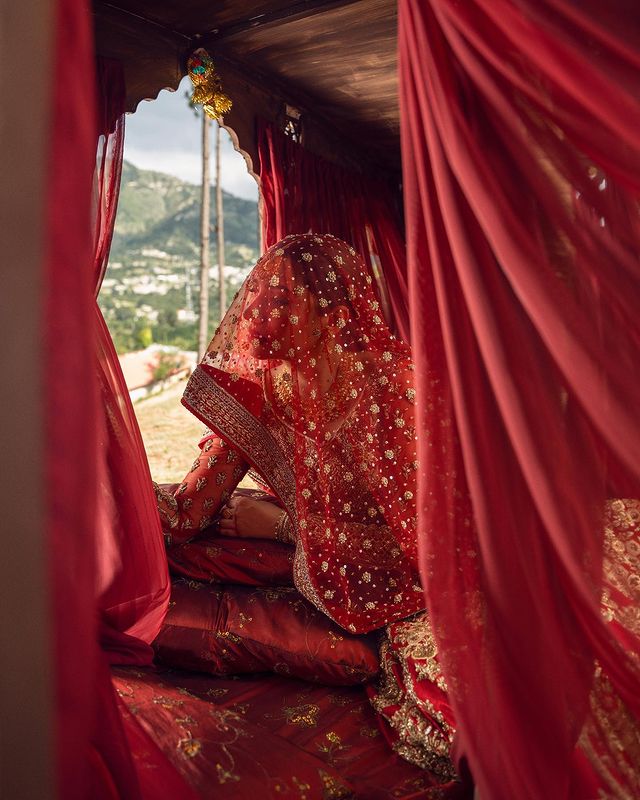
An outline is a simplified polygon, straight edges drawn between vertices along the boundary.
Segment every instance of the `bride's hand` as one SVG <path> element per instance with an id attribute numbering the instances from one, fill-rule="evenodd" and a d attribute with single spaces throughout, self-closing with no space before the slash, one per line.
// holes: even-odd
<path id="1" fill-rule="evenodd" d="M 257 538 L 274 539 L 277 522 L 282 514 L 282 509 L 270 501 L 257 500 L 244 496 L 236 496 L 231 499 L 222 512 L 219 524 L 219 530 L 222 535 L 246 538 Z"/>

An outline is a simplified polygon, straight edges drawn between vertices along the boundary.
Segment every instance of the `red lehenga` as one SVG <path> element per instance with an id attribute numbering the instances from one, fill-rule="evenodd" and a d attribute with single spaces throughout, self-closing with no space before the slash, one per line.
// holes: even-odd
<path id="1" fill-rule="evenodd" d="M 425 645 L 432 640 L 424 611 L 415 620 L 405 619 L 424 609 L 423 591 L 416 571 L 415 500 L 416 458 L 412 364 L 408 346 L 392 335 L 382 315 L 371 275 L 353 249 L 332 235 L 290 235 L 266 251 L 238 293 L 185 391 L 183 403 L 211 429 L 201 442 L 201 454 L 172 494 L 158 489 L 160 511 L 170 544 L 167 554 L 174 573 L 183 577 L 175 589 L 167 630 L 157 643 L 159 656 L 174 666 L 209 670 L 215 674 L 250 671 L 252 665 L 264 665 L 264 653 L 256 661 L 255 645 L 248 661 L 243 638 L 249 605 L 230 613 L 226 589 L 191 596 L 184 586 L 184 578 L 217 583 L 236 583 L 273 585 L 264 567 L 284 573 L 275 542 L 239 548 L 256 562 L 244 571 L 210 526 L 249 468 L 286 512 L 290 537 L 295 547 L 292 579 L 298 591 L 326 616 L 354 635 L 387 626 L 381 661 L 384 676 L 380 688 L 368 687 L 374 706 L 391 725 L 387 738 L 400 754 L 444 780 L 455 776 L 448 755 L 455 731 L 434 650 Z M 194 626 L 209 631 L 224 617 L 224 651 L 208 652 Z M 311 678 L 312 671 L 300 674 L 300 649 L 309 655 L 309 625 L 304 643 L 286 664 L 274 663 L 274 670 Z M 344 684 L 359 681 L 348 664 L 337 680 Z M 328 634 L 334 639 L 347 637 L 352 657 L 356 642 L 338 628 Z M 272 596 L 268 615 L 289 613 Z M 238 603 L 255 602 L 255 592 L 244 590 Z M 208 611 L 199 617 L 198 604 Z"/>

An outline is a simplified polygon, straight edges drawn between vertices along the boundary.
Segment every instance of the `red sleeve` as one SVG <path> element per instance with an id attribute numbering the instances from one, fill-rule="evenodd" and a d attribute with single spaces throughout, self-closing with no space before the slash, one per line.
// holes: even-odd
<path id="1" fill-rule="evenodd" d="M 157 486 L 158 507 L 164 530 L 174 543 L 194 538 L 199 532 L 210 525 L 221 508 L 227 501 L 248 469 L 248 465 L 237 450 L 231 447 L 217 435 L 212 435 L 199 442 L 201 451 L 183 480 L 172 493 Z"/>

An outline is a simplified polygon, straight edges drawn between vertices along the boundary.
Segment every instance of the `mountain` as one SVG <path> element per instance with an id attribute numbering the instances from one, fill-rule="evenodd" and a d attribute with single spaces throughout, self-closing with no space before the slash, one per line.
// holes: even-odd
<path id="1" fill-rule="evenodd" d="M 196 333 L 196 310 L 199 306 L 200 224 L 200 187 L 162 173 L 140 169 L 124 161 L 118 209 L 108 268 L 98 300 L 119 352 L 143 348 L 152 343 L 173 344 L 184 349 L 195 349 Z M 223 191 L 225 246 L 225 282 L 229 299 L 235 293 L 258 256 L 258 223 L 257 202 L 236 197 Z M 214 187 L 212 186 L 210 316 L 213 329 L 219 318 L 219 296 L 215 225 Z"/>
<path id="2" fill-rule="evenodd" d="M 123 165 L 121 190 L 110 260 L 124 263 L 139 258 L 144 250 L 156 250 L 197 263 L 199 259 L 200 217 L 200 187 L 162 173 L 139 169 L 125 161 Z M 225 262 L 236 266 L 245 268 L 258 253 L 258 218 L 256 202 L 235 197 L 223 190 L 225 245 Z M 211 257 L 213 263 L 217 258 L 216 248 L 214 187 L 212 187 L 211 220 Z"/>

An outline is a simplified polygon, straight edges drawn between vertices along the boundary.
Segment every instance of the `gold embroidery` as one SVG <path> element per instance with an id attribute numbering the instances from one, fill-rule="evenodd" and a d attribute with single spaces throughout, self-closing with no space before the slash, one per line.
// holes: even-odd
<path id="1" fill-rule="evenodd" d="M 241 780 L 240 776 L 233 773 L 229 770 L 225 769 L 221 764 L 217 763 L 216 766 L 217 777 L 220 784 L 224 784 L 231 781 L 236 782 Z"/>
<path id="2" fill-rule="evenodd" d="M 327 762 L 333 766 L 336 763 L 337 757 L 341 752 L 349 749 L 349 746 L 343 744 L 340 736 L 336 732 L 330 731 L 325 734 L 325 741 L 318 743 L 317 746 L 318 751 L 324 755 Z"/>
<path id="3" fill-rule="evenodd" d="M 264 478 L 266 482 L 278 496 L 295 522 L 296 516 L 295 491 L 295 477 L 288 461 L 274 438 L 254 416 L 231 395 L 222 388 L 202 367 L 197 367 L 187 385 L 183 399 L 186 405 L 198 416 L 207 420 L 235 447 L 240 450 Z"/>
<path id="4" fill-rule="evenodd" d="M 594 680 L 590 697 L 590 713 L 581 733 L 579 744 L 597 774 L 611 792 L 610 798 L 640 797 L 640 774 L 637 769 L 640 759 L 640 732 L 633 716 L 619 698 L 599 664 L 596 664 Z"/>
<path id="5" fill-rule="evenodd" d="M 200 723 L 192 717 L 188 715 L 181 718 L 176 718 L 175 721 L 178 725 L 183 726 L 196 726 Z"/>
<path id="6" fill-rule="evenodd" d="M 227 639 L 235 644 L 242 643 L 242 638 L 233 633 L 229 631 L 215 631 L 216 638 Z"/>
<path id="7" fill-rule="evenodd" d="M 180 706 L 184 704 L 184 701 L 169 697 L 163 696 L 155 696 L 153 699 L 153 703 L 161 706 L 166 709 L 170 709 L 174 707 Z"/>
<path id="8" fill-rule="evenodd" d="M 324 790 L 322 800 L 345 800 L 353 795 L 351 790 L 343 784 L 339 782 L 333 777 L 323 770 L 319 770 L 319 774 L 322 780 Z"/>
<path id="9" fill-rule="evenodd" d="M 229 689 L 225 688 L 209 688 L 206 693 L 208 696 L 215 697 L 222 697 L 229 693 Z"/>
<path id="10" fill-rule="evenodd" d="M 318 723 L 318 715 L 320 711 L 320 707 L 312 704 L 304 704 L 294 707 L 285 707 L 283 711 L 287 724 L 301 725 L 308 727 L 315 727 Z"/>
<path id="11" fill-rule="evenodd" d="M 374 709 L 385 718 L 399 736 L 393 748 L 400 756 L 422 768 L 430 770 L 444 781 L 457 777 L 449 755 L 455 732 L 431 702 L 416 696 L 407 662 L 412 650 L 424 658 L 428 652 L 434 659 L 437 651 L 430 639 L 430 631 L 426 633 L 419 614 L 415 623 L 418 630 L 414 635 L 407 635 L 406 623 L 394 623 L 387 631 L 404 628 L 404 644 L 398 654 L 392 650 L 388 637 L 382 642 L 380 654 L 381 676 L 378 694 L 371 701 Z M 401 666 L 404 688 L 400 685 L 394 671 L 394 666 Z M 440 670 L 425 666 L 425 671 L 437 676 Z"/>
<path id="12" fill-rule="evenodd" d="M 187 738 L 179 739 L 177 747 L 179 751 L 188 758 L 192 758 L 198 755 L 202 748 L 202 744 L 200 740 L 189 737 Z"/>
<path id="13" fill-rule="evenodd" d="M 604 591 L 601 601 L 604 616 L 609 621 L 616 621 L 638 637 L 640 632 L 640 499 L 615 499 L 608 503 L 605 510 L 603 561 L 604 578 L 611 588 Z"/>

